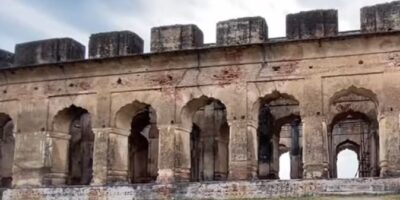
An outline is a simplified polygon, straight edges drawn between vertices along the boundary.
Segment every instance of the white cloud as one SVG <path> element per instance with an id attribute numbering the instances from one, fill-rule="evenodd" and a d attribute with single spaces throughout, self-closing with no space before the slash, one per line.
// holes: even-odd
<path id="1" fill-rule="evenodd" d="M 11 0 L 3 0 L 2 4 L 5 6 L 0 6 L 0 17 L 11 21 L 15 24 L 24 27 L 25 30 L 29 32 L 36 32 L 40 34 L 43 38 L 35 38 L 35 40 L 42 39 L 58 37 L 71 37 L 77 40 L 82 41 L 86 41 L 88 36 L 87 33 L 83 32 L 77 27 L 73 27 L 60 21 L 53 19 L 52 16 L 48 15 L 44 12 L 39 11 L 27 6 L 19 1 Z M 16 40 L 22 38 L 14 38 L 11 36 L 1 36 L 4 38 L 8 38 L 8 42 L 0 42 L 8 44 L 10 40 L 16 43 L 27 42 L 23 39 L 18 41 Z M 11 46 L 7 48 L 11 51 Z"/>

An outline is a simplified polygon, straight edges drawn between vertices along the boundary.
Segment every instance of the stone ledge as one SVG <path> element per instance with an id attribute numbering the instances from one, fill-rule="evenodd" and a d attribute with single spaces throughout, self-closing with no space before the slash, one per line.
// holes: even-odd
<path id="1" fill-rule="evenodd" d="M 365 178 L 361 179 L 346 179 L 324 180 L 298 180 L 282 181 L 278 180 L 270 181 L 241 181 L 219 182 L 184 183 L 170 184 L 144 184 L 109 186 L 88 186 L 66 187 L 36 188 L 7 189 L 2 196 L 4 200 L 13 200 L 32 199 L 61 200 L 73 199 L 77 200 L 84 199 L 164 199 L 249 199 L 272 198 L 289 198 L 331 196 L 342 196 L 340 197 L 371 195 L 378 196 L 392 194 L 400 194 L 400 178 Z"/>

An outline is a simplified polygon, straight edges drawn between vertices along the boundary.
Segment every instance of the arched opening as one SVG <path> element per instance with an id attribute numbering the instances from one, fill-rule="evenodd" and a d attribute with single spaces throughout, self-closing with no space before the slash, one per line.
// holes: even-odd
<path id="1" fill-rule="evenodd" d="M 0 116 L 0 132 L 1 136 L 0 141 L 0 179 L 1 177 L 0 187 L 4 188 L 8 188 L 12 186 L 12 170 L 14 158 L 15 140 L 13 133 L 14 128 L 14 124 L 12 120 L 8 115 L 1 113 Z"/>
<path id="2" fill-rule="evenodd" d="M 302 154 L 302 145 L 301 141 L 302 135 L 302 126 L 301 119 L 299 115 L 299 102 L 290 96 L 275 92 L 261 99 L 260 100 L 260 106 L 258 118 L 258 177 L 261 179 L 279 179 L 280 168 L 290 168 L 290 179 L 297 179 L 302 178 L 303 173 Z M 289 152 L 290 162 L 288 163 L 280 163 L 280 156 L 286 152 Z"/>
<path id="3" fill-rule="evenodd" d="M 132 119 L 131 124 L 131 132 L 129 138 L 129 146 L 128 144 L 129 152 L 129 169 L 128 174 L 130 178 L 131 183 L 147 183 L 155 181 L 157 176 L 157 168 L 158 146 L 158 129 L 156 125 L 156 120 L 155 111 L 151 107 L 147 105 L 141 109 L 136 112 Z"/>
<path id="4" fill-rule="evenodd" d="M 229 143 L 229 126 L 227 122 L 225 105 L 215 99 L 207 98 L 196 106 L 192 111 L 192 129 L 190 135 L 191 161 L 191 181 L 203 181 L 222 180 L 226 180 L 228 176 L 228 162 L 229 151 L 228 147 Z"/>
<path id="5" fill-rule="evenodd" d="M 69 136 L 67 160 L 68 165 L 67 170 L 68 168 L 66 182 L 69 185 L 89 185 L 92 179 L 93 175 L 93 158 L 94 138 L 94 134 L 92 130 L 91 121 L 91 117 L 87 110 L 73 105 L 59 112 L 55 118 L 53 126 L 53 130 L 57 132 L 68 134 Z"/>
<path id="6" fill-rule="evenodd" d="M 359 163 L 357 154 L 355 151 L 346 148 L 346 149 L 340 151 L 337 156 L 337 178 L 359 178 L 358 173 Z"/>
<path id="7" fill-rule="evenodd" d="M 290 165 L 291 167 L 290 160 L 290 153 L 288 152 L 284 152 L 286 153 L 281 154 L 279 158 L 279 167 L 280 165 L 279 172 L 279 179 L 284 180 L 288 180 L 292 179 L 290 177 L 291 172 Z"/>
<path id="8" fill-rule="evenodd" d="M 358 164 L 357 169 L 357 177 L 372 177 L 379 176 L 378 152 L 379 148 L 378 145 L 379 141 L 378 134 L 378 124 L 376 120 L 372 120 L 366 115 L 362 113 L 349 110 L 349 111 L 337 115 L 333 120 L 329 136 L 330 142 L 330 147 L 335 149 L 331 149 L 331 158 L 332 164 L 331 177 L 335 178 L 339 178 L 338 171 L 339 161 L 338 154 L 344 150 L 348 149 L 356 153 L 358 159 L 353 159 L 351 163 L 347 163 L 348 166 Z M 351 177 L 355 177 L 354 173 Z"/>

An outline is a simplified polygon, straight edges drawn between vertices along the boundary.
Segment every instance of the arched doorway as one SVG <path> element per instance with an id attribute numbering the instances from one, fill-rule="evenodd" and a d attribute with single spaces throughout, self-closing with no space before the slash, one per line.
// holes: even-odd
<path id="1" fill-rule="evenodd" d="M 190 173 L 190 177 L 191 181 L 203 181 L 222 180 L 226 180 L 228 176 L 229 148 L 229 126 L 226 117 L 226 107 L 218 100 L 211 98 L 204 97 L 188 103 L 188 107 L 193 108 L 189 111 L 192 118 L 192 127 L 190 135 L 191 170 Z M 197 106 L 192 106 L 191 104 L 195 105 Z"/>
<path id="2" fill-rule="evenodd" d="M 157 169 L 158 147 L 158 129 L 156 125 L 156 119 L 155 112 L 150 106 L 146 106 L 142 109 L 133 117 L 131 125 L 131 132 L 129 138 L 129 175 L 131 183 L 146 183 L 155 181 L 157 176 Z"/>
<path id="3" fill-rule="evenodd" d="M 56 145 L 66 144 L 67 148 L 67 152 L 63 151 L 60 147 L 55 148 L 53 154 L 66 154 L 65 158 L 66 162 L 61 157 L 53 160 L 53 167 L 50 171 L 52 173 L 57 172 L 62 168 L 57 162 L 66 163 L 67 166 L 66 177 L 65 183 L 69 185 L 89 185 L 93 177 L 93 159 L 94 135 L 91 124 L 91 117 L 89 112 L 85 109 L 73 105 L 60 111 L 55 117 L 53 127 L 53 132 L 59 134 L 59 136 L 53 138 L 53 143 Z M 66 142 L 61 142 L 65 139 L 60 138 L 65 138 Z M 66 135 L 69 137 L 61 136 L 61 135 Z"/>
<path id="4" fill-rule="evenodd" d="M 290 158 L 290 154 L 287 150 L 287 152 L 282 153 L 279 158 L 279 167 L 280 165 L 279 172 L 279 179 L 283 180 L 287 180 L 291 179 L 290 177 L 291 171 L 290 167 L 291 165 Z"/>
<path id="5" fill-rule="evenodd" d="M 342 150 L 337 154 L 337 163 L 336 161 L 337 169 L 337 178 L 358 178 L 359 168 L 359 162 L 357 153 L 353 150 L 347 148 Z"/>
<path id="6" fill-rule="evenodd" d="M 121 142 L 122 147 L 112 154 L 117 157 L 116 162 L 111 164 L 113 168 L 117 169 L 116 175 L 117 174 L 119 180 L 115 182 L 128 180 L 131 183 L 147 183 L 156 181 L 158 170 L 158 147 L 159 131 L 157 125 L 157 117 L 156 112 L 151 105 L 138 101 L 134 101 L 131 103 L 127 104 L 119 109 L 116 113 L 115 118 L 115 128 L 124 133 L 123 136 L 117 136 Z M 126 180 L 118 171 L 126 171 Z M 127 155 L 127 157 L 120 158 L 121 153 L 123 155 Z"/>
<path id="7" fill-rule="evenodd" d="M 4 188 L 5 187 L 7 188 L 12 186 L 12 171 L 14 158 L 15 140 L 13 133 L 14 128 L 14 124 L 12 120 L 8 115 L 1 113 L 0 116 L 0 172 L 0 179 L 1 177 L 0 187 Z"/>
<path id="8" fill-rule="evenodd" d="M 290 162 L 289 166 L 281 166 L 283 167 L 290 168 L 290 178 L 295 179 L 302 178 L 303 173 L 302 154 L 302 146 L 301 142 L 302 134 L 302 126 L 301 119 L 299 115 L 299 103 L 291 96 L 277 92 L 273 92 L 272 94 L 260 99 L 260 105 L 258 119 L 258 177 L 261 179 L 279 179 L 280 165 L 279 159 L 281 155 L 286 152 L 289 152 L 290 158 Z"/>
<path id="9" fill-rule="evenodd" d="M 339 114 L 334 118 L 331 126 L 331 130 L 329 135 L 331 151 L 331 168 L 332 166 L 331 177 L 338 178 L 338 172 L 337 165 L 339 152 L 345 149 L 349 149 L 356 153 L 358 159 L 352 163 L 348 163 L 351 165 L 358 161 L 358 167 L 357 171 L 358 177 L 372 177 L 379 176 L 379 162 L 378 154 L 379 148 L 378 125 L 377 121 L 371 119 L 366 115 L 362 113 L 350 110 Z"/>
<path id="10" fill-rule="evenodd" d="M 69 172 L 67 184 L 72 185 L 89 185 L 92 179 L 93 175 L 93 156 L 94 138 L 94 134 L 92 131 L 90 114 L 86 110 L 75 107 L 70 109 L 72 120 L 69 131 L 69 133 L 71 136 L 69 147 Z"/>

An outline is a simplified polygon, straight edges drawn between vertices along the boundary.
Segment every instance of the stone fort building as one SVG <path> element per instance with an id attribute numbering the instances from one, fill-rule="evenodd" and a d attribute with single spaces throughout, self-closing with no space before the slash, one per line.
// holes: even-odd
<path id="1" fill-rule="evenodd" d="M 269 39 L 267 23 L 262 17 L 241 18 L 218 22 L 216 44 L 204 44 L 202 31 L 195 25 L 177 25 L 156 27 L 151 30 L 151 52 L 143 54 L 143 40 L 133 32 L 126 31 L 91 34 L 88 48 L 89 58 L 85 60 L 85 46 L 70 38 L 60 38 L 17 44 L 14 53 L 0 51 L 0 176 L 4 199 L 227 199 L 349 194 L 387 194 L 400 192 L 400 1 L 361 8 L 361 30 L 338 32 L 338 10 L 318 10 L 286 15 L 286 37 Z M 345 148 L 356 152 L 359 162 L 359 179 L 337 179 L 337 154 Z M 290 151 L 291 178 L 297 180 L 279 181 L 279 156 Z"/>

